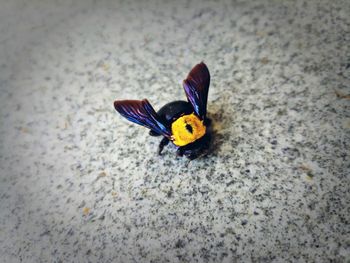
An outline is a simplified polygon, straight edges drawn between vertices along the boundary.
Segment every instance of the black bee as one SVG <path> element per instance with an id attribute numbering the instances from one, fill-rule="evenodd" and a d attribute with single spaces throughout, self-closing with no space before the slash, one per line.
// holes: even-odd
<path id="1" fill-rule="evenodd" d="M 151 129 L 150 135 L 155 136 L 164 136 L 160 143 L 158 152 L 160 155 L 164 147 L 171 141 L 177 148 L 177 155 L 182 156 L 184 155 L 192 160 L 207 152 L 209 148 L 211 139 L 210 125 L 211 120 L 207 118 L 207 101 L 210 82 L 210 75 L 207 66 L 202 62 L 194 67 L 183 82 L 183 86 L 188 101 L 174 101 L 164 105 L 157 113 L 153 108 L 147 99 L 141 100 L 115 100 L 114 105 L 115 109 L 123 116 L 130 121 Z"/>

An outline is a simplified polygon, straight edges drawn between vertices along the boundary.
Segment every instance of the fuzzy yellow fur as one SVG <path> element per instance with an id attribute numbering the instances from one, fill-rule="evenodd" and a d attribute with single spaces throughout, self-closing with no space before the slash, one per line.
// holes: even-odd
<path id="1" fill-rule="evenodd" d="M 203 121 L 202 121 L 193 113 L 191 114 L 182 116 L 179 118 L 174 122 L 173 122 L 171 127 L 172 133 L 173 143 L 178 146 L 184 146 L 195 141 L 205 135 L 206 129 L 207 128 L 203 125 Z M 192 129 L 192 133 L 186 127 L 186 125 L 190 125 Z"/>

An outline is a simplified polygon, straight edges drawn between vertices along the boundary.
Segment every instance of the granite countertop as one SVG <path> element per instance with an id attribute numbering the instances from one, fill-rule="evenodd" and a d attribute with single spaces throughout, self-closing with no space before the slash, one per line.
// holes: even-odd
<path id="1" fill-rule="evenodd" d="M 350 257 L 350 177 L 350 55 L 349 51 L 350 5 L 349 1 L 160 1 L 30 1 L 14 0 L 1 3 L 0 22 L 0 253 L 2 262 L 307 262 L 346 262 Z M 174 147 L 166 147 L 162 156 L 156 155 L 160 138 L 149 136 L 147 130 L 124 120 L 113 110 L 114 99 L 148 99 L 156 109 L 175 99 L 185 99 L 181 83 L 191 68 L 201 60 L 208 65 L 212 78 L 207 109 L 213 121 L 215 138 L 212 151 L 208 156 L 189 162 L 176 156 Z"/>

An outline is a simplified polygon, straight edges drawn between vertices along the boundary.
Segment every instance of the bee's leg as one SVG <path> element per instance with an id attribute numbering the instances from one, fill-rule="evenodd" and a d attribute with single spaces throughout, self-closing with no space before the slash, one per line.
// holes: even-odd
<path id="1" fill-rule="evenodd" d="M 179 147 L 176 152 L 177 156 L 181 156 L 179 157 L 183 156 L 184 152 L 183 151 L 183 147 Z"/>
<path id="2" fill-rule="evenodd" d="M 203 154 L 196 151 L 193 152 L 188 153 L 186 154 L 185 152 L 185 156 L 189 159 L 189 162 L 201 156 Z"/>
<path id="3" fill-rule="evenodd" d="M 188 167 L 192 160 L 193 160 L 199 157 L 199 154 L 196 152 L 185 152 L 184 154 L 187 158 L 186 168 L 187 167 Z"/>
<path id="4" fill-rule="evenodd" d="M 161 155 L 161 153 L 164 147 L 169 143 L 169 139 L 165 137 L 164 136 L 160 143 L 158 149 L 158 154 Z"/>

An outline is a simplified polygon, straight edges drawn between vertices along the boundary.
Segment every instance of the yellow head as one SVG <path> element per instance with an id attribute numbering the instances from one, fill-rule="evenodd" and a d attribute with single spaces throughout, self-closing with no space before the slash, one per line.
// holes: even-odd
<path id="1" fill-rule="evenodd" d="M 192 114 L 182 116 L 172 123 L 171 127 L 172 133 L 173 143 L 178 146 L 184 146 L 195 141 L 205 135 L 206 131 L 206 127 L 204 126 L 203 121 L 198 118 L 194 113 L 190 113 Z"/>

